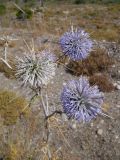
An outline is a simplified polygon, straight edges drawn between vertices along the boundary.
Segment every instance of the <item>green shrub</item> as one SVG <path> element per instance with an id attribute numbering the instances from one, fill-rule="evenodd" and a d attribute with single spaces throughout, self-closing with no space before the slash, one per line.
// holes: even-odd
<path id="1" fill-rule="evenodd" d="M 112 3 L 120 3 L 120 0 L 74 0 L 74 4 L 78 4 L 91 3 L 101 3 L 105 4 Z"/>
<path id="2" fill-rule="evenodd" d="M 107 4 L 108 3 L 120 3 L 120 0 L 102 0 L 102 2 Z"/>
<path id="3" fill-rule="evenodd" d="M 16 15 L 17 19 L 23 19 L 21 20 L 28 19 L 32 18 L 33 14 L 33 12 L 29 9 L 27 8 L 22 10 L 26 13 L 23 13 L 21 10 L 17 11 Z"/>
<path id="4" fill-rule="evenodd" d="M 0 5 L 0 15 L 2 15 L 6 13 L 6 9 L 5 5 L 1 4 Z"/>
<path id="5" fill-rule="evenodd" d="M 85 0 L 75 0 L 74 3 L 77 4 L 84 4 L 85 2 Z"/>

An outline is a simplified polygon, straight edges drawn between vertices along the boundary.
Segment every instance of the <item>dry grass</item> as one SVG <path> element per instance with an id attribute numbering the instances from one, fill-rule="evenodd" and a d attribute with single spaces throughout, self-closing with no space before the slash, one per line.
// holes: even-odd
<path id="1" fill-rule="evenodd" d="M 7 145 L 6 150 L 7 155 L 5 156 L 5 160 L 18 160 L 19 159 L 21 154 L 21 149 L 23 148 L 18 148 L 18 146 L 14 144 L 9 144 L 11 145 Z"/>
<path id="2" fill-rule="evenodd" d="M 117 29 L 110 28 L 112 29 L 108 28 L 110 29 L 105 29 L 102 27 L 103 26 L 99 24 L 99 26 L 97 25 L 98 30 L 96 31 L 98 32 L 94 32 L 90 35 L 95 39 L 99 40 L 103 39 L 104 36 L 104 40 L 105 39 L 109 41 L 114 41 L 112 40 L 118 41 L 119 39 L 119 33 L 115 30 Z"/>
<path id="3" fill-rule="evenodd" d="M 14 10 L 12 11 L 13 6 L 8 4 L 8 9 L 7 13 L 8 13 L 10 9 L 11 12 L 6 18 L 3 18 L 2 25 L 3 26 L 11 27 L 15 30 L 21 29 L 25 32 L 29 31 L 29 33 L 32 32 L 36 36 L 46 34 L 44 33 L 57 35 L 59 36 L 65 32 L 69 28 L 72 23 L 76 26 L 82 27 L 88 31 L 89 32 L 90 32 L 92 37 L 99 40 L 104 39 L 111 41 L 118 41 L 120 32 L 119 29 L 119 19 L 118 15 L 120 14 L 120 6 L 119 4 L 105 5 L 97 5 L 85 4 L 80 6 L 78 5 L 67 5 L 67 8 L 65 4 L 54 5 L 54 4 L 46 6 L 45 8 L 38 10 L 36 9 L 33 17 L 31 20 L 21 21 L 16 20 L 12 17 L 15 17 L 15 13 Z M 13 18 L 12 22 L 10 19 L 12 19 Z"/>
<path id="4" fill-rule="evenodd" d="M 8 78 L 14 79 L 15 77 L 15 63 L 12 57 L 10 58 L 8 58 L 8 62 L 12 68 L 11 70 L 4 62 L 0 60 L 0 72 L 4 73 L 4 75 Z"/>
<path id="5" fill-rule="evenodd" d="M 22 111 L 28 104 L 28 103 L 23 97 L 17 96 L 14 92 L 8 91 L 0 90 L 0 114 L 3 119 L 5 125 L 10 125 L 15 124 L 19 117 Z M 26 115 L 28 112 L 28 110 L 25 110 L 23 113 L 23 115 Z"/>

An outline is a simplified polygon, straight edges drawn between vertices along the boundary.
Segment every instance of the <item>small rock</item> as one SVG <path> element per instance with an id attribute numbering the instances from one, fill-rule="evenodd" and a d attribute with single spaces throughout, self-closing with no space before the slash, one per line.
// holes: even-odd
<path id="1" fill-rule="evenodd" d="M 67 84 L 64 82 L 63 85 L 64 86 Z"/>
<path id="2" fill-rule="evenodd" d="M 116 81 L 118 82 L 116 83 L 120 85 L 120 81 Z"/>
<path id="3" fill-rule="evenodd" d="M 103 40 L 103 43 L 107 42 L 105 41 L 107 40 Z"/>
<path id="4" fill-rule="evenodd" d="M 102 129 L 98 129 L 97 133 L 98 135 L 102 135 L 103 134 L 103 130 Z"/>
<path id="5" fill-rule="evenodd" d="M 120 89 L 120 84 L 116 83 L 113 84 L 115 88 L 116 87 L 119 91 Z"/>
<path id="6" fill-rule="evenodd" d="M 104 122 L 104 120 L 101 120 L 100 123 L 103 124 Z"/>
<path id="7" fill-rule="evenodd" d="M 90 125 L 92 128 L 94 126 L 92 122 Z"/>
<path id="8" fill-rule="evenodd" d="M 63 75 L 62 71 L 60 74 L 61 75 Z"/>
<path id="9" fill-rule="evenodd" d="M 77 126 L 75 122 L 72 126 L 73 129 L 76 129 Z"/>
<path id="10" fill-rule="evenodd" d="M 62 12 L 67 15 L 69 14 L 69 11 L 67 10 Z"/>
<path id="11" fill-rule="evenodd" d="M 114 87 L 118 86 L 117 85 L 116 81 L 114 84 L 113 82 Z"/>
<path id="12" fill-rule="evenodd" d="M 113 65 L 111 66 L 114 68 L 117 66 Z"/>
<path id="13" fill-rule="evenodd" d="M 41 41 L 41 43 L 44 43 L 48 42 L 48 38 L 43 38 Z"/>
<path id="14" fill-rule="evenodd" d="M 116 87 L 119 91 L 120 89 L 120 85 L 117 85 Z"/>
<path id="15" fill-rule="evenodd" d="M 52 82 L 51 80 L 51 84 L 54 84 L 53 80 Z"/>
<path id="16" fill-rule="evenodd" d="M 117 108 L 120 108 L 120 105 L 116 105 Z"/>
<path id="17" fill-rule="evenodd" d="M 117 135 L 115 135 L 115 139 L 119 139 L 119 136 Z"/>
<path id="18" fill-rule="evenodd" d="M 62 114 L 62 117 L 63 121 L 68 121 L 68 119 L 66 115 L 67 114 Z"/>

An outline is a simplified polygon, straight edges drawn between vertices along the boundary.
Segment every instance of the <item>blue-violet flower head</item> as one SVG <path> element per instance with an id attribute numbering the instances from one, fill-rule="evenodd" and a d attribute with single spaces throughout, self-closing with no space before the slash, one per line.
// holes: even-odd
<path id="1" fill-rule="evenodd" d="M 71 59 L 76 61 L 77 60 L 81 60 L 86 58 L 89 54 L 92 49 L 93 43 L 91 39 L 89 38 L 89 34 L 84 31 L 85 30 L 79 29 L 73 29 L 73 26 L 72 29 L 69 31 L 63 34 L 63 35 L 60 39 L 60 44 L 64 54 L 70 57 Z"/>
<path id="2" fill-rule="evenodd" d="M 61 96 L 61 100 L 63 107 L 64 111 L 69 118 L 72 118 L 79 121 L 84 120 L 82 121 L 87 122 L 94 118 L 99 114 L 102 114 L 102 110 L 101 107 L 103 103 L 104 95 L 102 92 L 100 92 L 97 86 L 90 86 L 88 79 L 85 77 L 80 76 L 79 80 L 72 80 L 68 82 L 69 83 L 64 86 Z"/>

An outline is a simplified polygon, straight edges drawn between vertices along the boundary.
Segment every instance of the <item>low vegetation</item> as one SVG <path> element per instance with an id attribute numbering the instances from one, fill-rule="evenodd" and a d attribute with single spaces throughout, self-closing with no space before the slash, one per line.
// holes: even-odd
<path id="1" fill-rule="evenodd" d="M 100 90 L 104 92 L 110 92 L 115 89 L 113 85 L 109 80 L 109 77 L 105 75 L 105 71 L 107 74 L 107 72 L 114 63 L 113 59 L 107 55 L 106 51 L 103 49 L 102 49 L 99 48 L 93 51 L 92 51 L 88 58 L 82 61 L 77 61 L 79 62 L 74 61 L 70 61 L 67 66 L 66 71 L 76 76 L 84 75 L 89 76 L 90 76 L 90 82 L 93 86 L 95 84 L 99 86 Z"/>
<path id="2" fill-rule="evenodd" d="M 72 74 L 77 76 L 84 75 L 90 76 L 96 73 L 104 72 L 108 70 L 113 63 L 113 62 L 112 58 L 109 57 L 104 49 L 102 49 L 98 48 L 98 49 L 93 50 L 88 57 L 88 58 L 82 61 L 77 61 L 79 62 L 74 61 L 70 61 L 68 65 L 67 66 L 68 69 L 66 70 L 71 73 L 72 73 Z"/>
<path id="3" fill-rule="evenodd" d="M 28 104 L 28 103 L 24 98 L 17 95 L 13 92 L 5 90 L 0 90 L 0 115 L 3 119 L 3 123 L 6 125 L 12 125 L 16 123 L 21 113 L 24 113 L 22 114 L 27 115 L 28 111 L 29 110 L 24 110 L 24 109 Z"/>
<path id="4" fill-rule="evenodd" d="M 109 77 L 108 76 L 104 74 L 99 74 L 101 75 L 95 75 L 91 76 L 89 80 L 91 85 L 98 85 L 99 89 L 104 92 L 110 92 L 115 90 L 115 88 L 112 83 L 109 79 Z"/>
<path id="5" fill-rule="evenodd" d="M 16 14 L 17 19 L 21 19 L 21 20 L 30 19 L 32 18 L 33 12 L 28 8 L 23 9 L 23 11 L 20 10 L 18 10 Z M 23 11 L 25 11 L 23 12 Z"/>
<path id="6" fill-rule="evenodd" d="M 97 3 L 102 4 L 115 3 L 119 3 L 120 1 L 118 0 L 74 0 L 75 5 L 76 4 L 80 4 L 91 3 Z"/>
<path id="7" fill-rule="evenodd" d="M 8 78 L 14 79 L 15 77 L 15 64 L 13 59 L 11 58 L 9 58 L 8 62 L 12 68 L 12 69 L 7 66 L 1 59 L 0 62 L 0 72 L 4 73 L 4 75 Z"/>
<path id="8" fill-rule="evenodd" d="M 6 8 L 4 4 L 0 4 L 0 16 L 5 14 L 6 12 Z"/>

